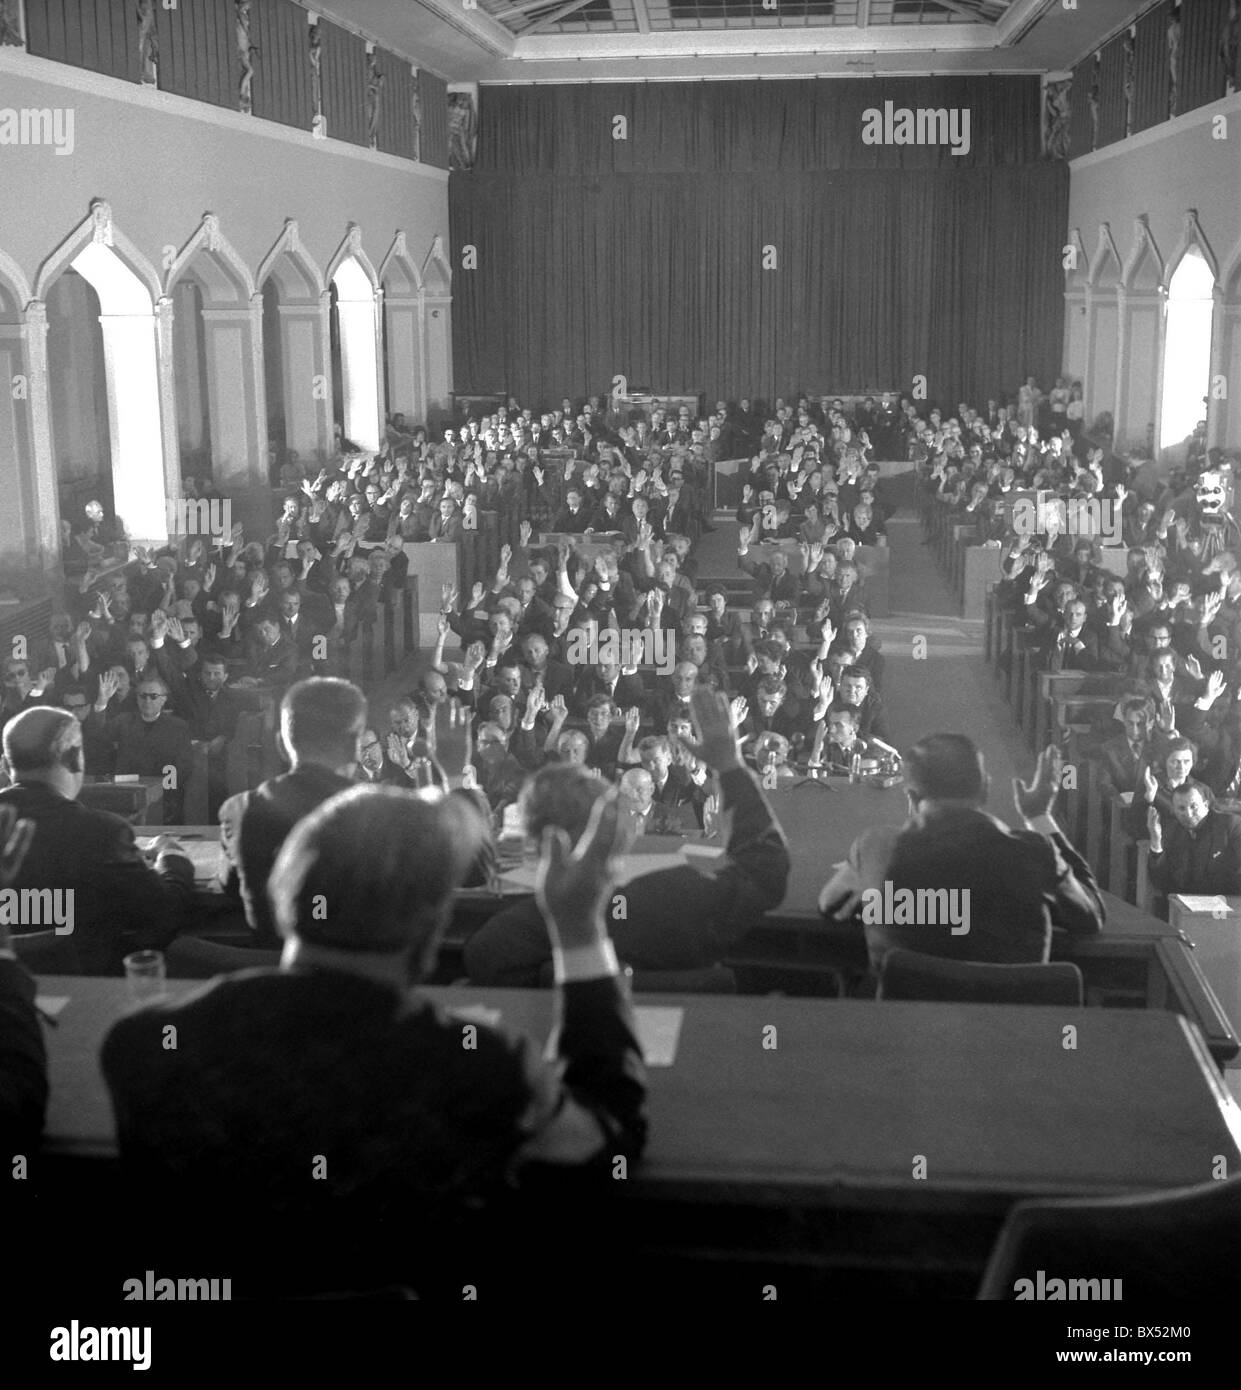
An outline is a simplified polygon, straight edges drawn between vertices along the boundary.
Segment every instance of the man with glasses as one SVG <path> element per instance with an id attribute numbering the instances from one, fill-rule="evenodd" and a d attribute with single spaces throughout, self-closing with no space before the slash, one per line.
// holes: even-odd
<path id="1" fill-rule="evenodd" d="M 137 713 L 123 713 L 104 723 L 103 714 L 116 688 L 116 677 L 109 671 L 101 674 L 92 723 L 95 731 L 112 751 L 115 774 L 157 779 L 163 787 L 164 824 L 181 823 L 185 784 L 192 765 L 191 737 L 188 723 L 164 710 L 168 700 L 168 687 L 163 678 L 153 671 L 139 680 L 136 687 Z"/>

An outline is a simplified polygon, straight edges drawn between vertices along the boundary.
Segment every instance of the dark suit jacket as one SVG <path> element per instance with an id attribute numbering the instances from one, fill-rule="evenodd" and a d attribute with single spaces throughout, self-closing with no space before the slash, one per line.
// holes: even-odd
<path id="1" fill-rule="evenodd" d="M 304 1232 L 309 1256 L 332 1234 L 399 1254 L 417 1281 L 437 1276 L 435 1240 L 420 1249 L 421 1238 L 468 1201 L 501 1197 L 517 1151 L 557 1113 L 566 1091 L 597 1117 L 608 1143 L 593 1167 L 610 1175 L 615 1154 L 638 1158 L 646 1141 L 645 1080 L 628 997 L 617 978 L 603 978 L 564 986 L 558 1042 L 563 1078 L 541 1061 L 541 1046 L 479 1023 L 470 1047 L 463 1046 L 463 1024 L 411 991 L 400 995 L 387 985 L 333 969 L 251 970 L 216 979 L 182 1002 L 149 1007 L 119 1020 L 104 1041 L 100 1060 L 114 1106 L 123 1166 L 143 1193 L 192 1193 L 194 1203 L 216 1202 L 272 1220 L 291 1217 L 287 1230 Z M 167 1024 L 178 1029 L 175 1052 L 160 1045 Z M 322 1180 L 311 1180 L 316 1154 L 324 1157 Z"/>
<path id="2" fill-rule="evenodd" d="M 1136 756 L 1132 753 L 1127 736 L 1122 734 L 1106 741 L 1100 749 L 1098 757 L 1101 767 L 1102 788 L 1105 796 L 1112 798 L 1123 792 L 1137 792 L 1142 785 L 1144 768 L 1152 762 L 1153 749 L 1149 743 L 1143 745 L 1142 752 Z"/>
<path id="3" fill-rule="evenodd" d="M 657 871 L 631 880 L 618 895 L 625 902 L 624 918 L 616 916 L 615 900 L 609 930 L 619 958 L 637 969 L 662 970 L 693 969 L 718 962 L 742 935 L 785 896 L 790 865 L 787 842 L 755 777 L 744 769 L 732 769 L 720 778 L 723 807 L 732 811 L 734 824 L 720 872 L 709 878 L 690 866 Z M 466 943 L 464 956 L 467 973 L 475 984 L 527 987 L 538 985 L 540 969 L 552 956 L 546 926 L 535 900 L 529 899 L 496 915 Z"/>
<path id="4" fill-rule="evenodd" d="M 881 890 L 885 878 L 897 889 L 969 890 L 968 932 L 956 935 L 945 921 L 902 924 L 863 920 L 872 967 L 877 973 L 888 950 L 898 947 L 959 960 L 998 963 L 1034 963 L 1048 960 L 1053 926 L 1078 935 L 1098 932 L 1106 913 L 1090 867 L 1061 834 L 1046 836 L 1033 831 L 1013 830 L 982 810 L 947 807 L 930 817 L 924 826 L 886 827 L 865 832 L 850 850 L 850 863 L 872 868 L 861 873 L 863 883 Z"/>
<path id="5" fill-rule="evenodd" d="M 1149 861 L 1151 882 L 1162 892 L 1214 895 L 1232 895 L 1241 893 L 1241 818 L 1212 809 L 1192 834 L 1170 815 L 1163 820 L 1163 852 L 1157 856 L 1152 854 Z"/>
<path id="6" fill-rule="evenodd" d="M 0 1152 L 7 1156 L 36 1144 L 43 1127 L 48 1091 L 46 1050 L 35 1005 L 35 981 L 22 965 L 14 960 L 0 959 Z"/>
<path id="7" fill-rule="evenodd" d="M 173 939 L 186 920 L 193 887 L 193 866 L 184 856 L 165 856 L 157 870 L 150 867 L 137 850 L 131 826 L 118 815 L 89 809 L 38 783 L 20 783 L 0 791 L 0 806 L 13 806 L 19 817 L 34 820 L 37 829 L 13 888 L 73 890 L 74 919 L 71 940 L 83 974 L 121 974 L 123 956 L 138 949 L 161 948 Z"/>
<path id="8" fill-rule="evenodd" d="M 286 838 L 301 819 L 338 792 L 351 788 L 355 783 L 323 767 L 310 765 L 265 781 L 259 787 L 233 795 L 220 807 L 221 845 L 225 861 L 224 890 L 240 897 L 245 907 L 247 922 L 256 935 L 256 945 L 272 949 L 280 944 L 267 894 L 268 878 Z"/>

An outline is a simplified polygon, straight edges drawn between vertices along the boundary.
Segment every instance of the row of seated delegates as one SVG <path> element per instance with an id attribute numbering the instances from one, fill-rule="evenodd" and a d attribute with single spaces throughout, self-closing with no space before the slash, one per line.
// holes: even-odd
<path id="1" fill-rule="evenodd" d="M 701 734 L 696 742 L 684 728 L 676 735 L 681 748 L 719 785 L 722 809 L 733 813 L 724 869 L 712 878 L 684 866 L 637 876 L 625 884 L 623 899 L 612 900 L 607 927 L 618 958 L 635 970 L 685 970 L 719 963 L 743 934 L 784 897 L 791 865 L 787 842 L 757 779 L 741 760 L 733 718 L 724 695 L 699 687 L 694 693 L 688 723 Z M 468 977 L 479 985 L 534 986 L 546 982 L 554 945 L 542 904 L 530 900 L 499 912 L 467 941 L 464 958 Z M 555 761 L 544 766 L 525 781 L 519 804 L 526 833 L 538 840 L 552 827 L 577 843 L 609 788 L 606 781 L 575 761 Z M 668 739 L 656 736 L 639 746 L 642 766 L 623 774 L 621 790 L 628 836 L 649 832 L 657 778 L 668 788 L 678 770 Z"/>
<path id="2" fill-rule="evenodd" d="M 539 893 L 554 940 L 564 1022 L 556 1067 L 544 1067 L 532 1048 L 488 1028 L 462 1068 L 459 1029 L 407 991 L 432 965 L 451 897 L 484 831 L 459 797 L 433 804 L 384 789 L 347 788 L 297 829 L 272 879 L 275 915 L 285 947 L 282 968 L 224 979 L 163 1011 L 134 1016 L 104 1042 L 103 1067 L 115 1108 L 125 1176 L 139 1189 L 173 1202 L 191 1189 L 213 1223 L 221 1212 L 288 1210 L 288 1172 L 307 1143 L 342 1155 L 312 1223 L 317 1245 L 332 1211 L 345 1193 L 352 1239 L 399 1208 L 404 1233 L 427 1204 L 495 1197 L 522 1162 L 552 1159 L 562 1169 L 594 1163 L 608 1175 L 615 1154 L 640 1157 L 646 1130 L 641 1052 L 602 913 L 612 888 L 617 816 L 597 816 L 570 867 L 563 846 L 550 846 Z M 190 864 L 167 851 L 154 872 L 139 859 L 123 821 L 76 805 L 82 774 L 76 722 L 62 711 L 28 710 L 5 731 L 5 751 L 21 780 L 0 794 L 0 885 L 78 882 L 77 943 L 82 948 L 142 923 L 148 944 L 161 944 L 175 921 L 175 887 L 189 887 Z M 13 957 L 6 924 L 0 937 L 0 1049 L 6 1060 L 6 1085 L 0 1089 L 0 1140 L 16 1152 L 37 1144 L 48 1094 L 46 1054 L 34 1005 L 34 981 Z M 345 711 L 339 693 L 303 692 L 299 715 L 306 755 L 327 764 L 353 762 L 366 708 L 358 691 L 348 725 L 326 721 Z M 147 1028 L 175 1021 L 185 1040 L 176 1065 L 149 1061 Z M 255 1084 L 254 1057 L 264 1058 L 264 1082 Z M 357 1146 L 359 1134 L 388 1139 Z M 298 1250 L 279 1287 L 306 1252 Z M 332 1240 L 328 1268 L 342 1251 Z"/>

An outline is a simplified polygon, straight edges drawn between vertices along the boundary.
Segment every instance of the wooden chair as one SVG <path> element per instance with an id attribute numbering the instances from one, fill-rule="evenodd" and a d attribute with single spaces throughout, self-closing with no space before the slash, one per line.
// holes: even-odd
<path id="1" fill-rule="evenodd" d="M 1024 964 L 995 964 L 957 961 L 898 948 L 886 953 L 882 964 L 877 999 L 972 1003 L 1001 1003 L 1082 1006 L 1084 986 L 1080 969 L 1071 962 Z"/>
<path id="2" fill-rule="evenodd" d="M 1091 1276 L 1122 1282 L 1123 1293 L 1110 1284 L 1113 1299 L 1135 1300 L 1234 1299 L 1241 1295 L 1241 1175 L 1171 1191 L 1097 1199 L 1069 1199 L 1020 1202 L 1010 1211 L 989 1260 L 977 1297 L 985 1301 L 1013 1300 L 1018 1280 L 1045 1278 L 1080 1279 Z"/>

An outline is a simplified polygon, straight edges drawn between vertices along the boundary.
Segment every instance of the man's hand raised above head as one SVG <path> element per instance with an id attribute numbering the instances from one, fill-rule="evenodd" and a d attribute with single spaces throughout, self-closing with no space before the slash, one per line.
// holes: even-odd
<path id="1" fill-rule="evenodd" d="M 699 733 L 699 742 L 682 739 L 684 746 L 712 770 L 720 773 L 741 766 L 737 748 L 737 740 L 728 700 L 723 694 L 700 686 L 693 693 L 691 699 L 694 722 Z"/>
<path id="2" fill-rule="evenodd" d="M 561 827 L 545 827 L 535 885 L 536 901 L 545 919 L 554 944 L 562 951 L 595 944 L 607 938 L 606 909 L 616 875 L 614 856 L 619 849 L 620 825 L 618 793 L 611 789 L 595 801 L 587 825 L 575 847 Z"/>
<path id="3" fill-rule="evenodd" d="M 1017 778 L 1013 778 L 1013 792 L 1016 809 L 1028 824 L 1041 817 L 1050 816 L 1061 780 L 1062 754 L 1058 746 L 1050 745 L 1040 753 L 1033 780 L 1027 784 Z"/>

